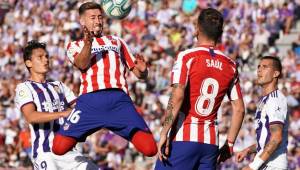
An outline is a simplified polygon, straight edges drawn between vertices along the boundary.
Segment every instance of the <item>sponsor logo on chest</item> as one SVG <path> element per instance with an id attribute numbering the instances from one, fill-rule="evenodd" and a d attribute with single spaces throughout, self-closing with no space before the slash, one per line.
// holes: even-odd
<path id="1" fill-rule="evenodd" d="M 113 51 L 117 53 L 120 53 L 120 48 L 119 50 L 118 46 L 110 45 L 101 45 L 103 46 L 93 47 L 92 48 L 91 52 L 94 53 L 100 53 L 104 51 Z"/>
<path id="2" fill-rule="evenodd" d="M 64 101 L 60 101 L 59 99 L 56 99 L 52 102 L 48 101 L 44 101 L 42 104 L 42 106 L 46 112 L 52 111 L 51 110 L 52 107 L 52 110 L 56 110 L 57 109 L 59 111 L 63 111 L 64 109 L 65 104 Z"/>

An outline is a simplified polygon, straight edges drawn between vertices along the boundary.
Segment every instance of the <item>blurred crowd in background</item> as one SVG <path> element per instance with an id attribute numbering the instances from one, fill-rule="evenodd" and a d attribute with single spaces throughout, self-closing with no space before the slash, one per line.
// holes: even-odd
<path id="1" fill-rule="evenodd" d="M 122 37 L 129 45 L 134 54 L 140 53 L 146 58 L 149 68 L 149 78 L 145 81 L 137 80 L 131 73 L 127 74 L 131 97 L 139 113 L 143 116 L 153 133 L 156 140 L 159 141 L 159 134 L 170 91 L 170 70 L 177 53 L 182 50 L 193 47 L 195 26 L 199 12 L 204 8 L 212 7 L 217 9 L 223 13 L 225 21 L 223 37 L 219 46 L 227 55 L 236 60 L 239 65 L 240 81 L 246 107 L 246 116 L 238 138 L 234 147 L 234 151 L 238 151 L 254 143 L 255 139 L 254 115 L 260 94 L 260 89 L 255 82 L 257 62 L 260 56 L 267 55 L 278 55 L 278 48 L 275 41 L 282 36 L 289 34 L 300 20 L 300 0 L 140 0 L 135 3 L 129 16 L 122 20 L 104 19 L 104 34 L 113 34 Z M 14 103 L 15 89 L 17 84 L 27 79 L 29 74 L 23 62 L 22 49 L 29 40 L 35 39 L 42 42 L 46 42 L 50 57 L 52 70 L 48 75 L 49 79 L 59 80 L 67 84 L 78 95 L 80 82 L 80 72 L 70 64 L 66 56 L 66 45 L 69 41 L 80 39 L 82 35 L 80 26 L 78 22 L 78 7 L 84 0 L 0 0 L 0 128 L 0 168 L 31 169 L 30 155 L 31 149 L 29 128 L 21 113 L 17 110 Z M 89 137 L 85 143 L 80 144 L 78 148 L 87 156 L 93 160 L 103 169 L 129 169 L 144 170 L 153 169 L 156 158 L 147 158 L 138 153 L 130 143 L 104 129 Z M 300 46 L 300 29 L 298 39 L 290 44 L 289 51 L 280 56 L 283 64 L 283 76 L 279 83 L 279 87 L 287 97 L 289 106 L 289 140 L 288 149 L 289 169 L 300 169 Z M 224 142 L 231 118 L 232 109 L 229 102 L 225 99 L 218 115 L 219 119 L 220 145 Z M 249 163 L 250 157 L 239 165 L 233 158 L 217 167 L 222 170 L 237 169 Z"/>

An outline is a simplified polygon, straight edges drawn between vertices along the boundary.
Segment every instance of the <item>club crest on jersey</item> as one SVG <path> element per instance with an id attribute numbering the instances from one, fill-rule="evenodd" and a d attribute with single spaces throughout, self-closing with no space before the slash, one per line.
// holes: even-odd
<path id="1" fill-rule="evenodd" d="M 54 89 L 57 93 L 61 93 L 60 90 L 60 88 L 59 87 L 55 85 L 54 88 Z"/>
<path id="2" fill-rule="evenodd" d="M 65 123 L 63 127 L 63 128 L 65 131 L 69 129 L 70 125 L 71 124 Z"/>
<path id="3" fill-rule="evenodd" d="M 264 103 L 262 102 L 258 105 L 257 109 L 258 111 L 262 111 L 264 106 Z"/>
<path id="4" fill-rule="evenodd" d="M 110 40 L 112 44 L 117 44 L 117 40 L 114 38 L 110 36 L 109 36 L 106 38 Z"/>
<path id="5" fill-rule="evenodd" d="M 265 117 L 267 113 L 266 114 L 266 110 L 264 102 L 260 102 L 257 108 L 257 111 L 260 112 L 261 117 Z"/>

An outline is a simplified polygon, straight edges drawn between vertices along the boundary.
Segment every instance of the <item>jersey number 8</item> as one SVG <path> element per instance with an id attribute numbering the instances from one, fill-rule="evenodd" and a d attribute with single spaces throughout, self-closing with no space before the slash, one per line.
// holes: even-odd
<path id="1" fill-rule="evenodd" d="M 201 116 L 208 116 L 212 111 L 214 107 L 215 101 L 216 96 L 218 95 L 219 85 L 218 81 L 215 79 L 211 78 L 207 78 L 203 80 L 200 90 L 200 95 L 197 99 L 195 107 L 196 112 Z M 206 100 L 208 103 L 206 107 L 204 109 L 204 104 Z M 211 85 L 211 90 L 209 93 L 208 89 Z"/>

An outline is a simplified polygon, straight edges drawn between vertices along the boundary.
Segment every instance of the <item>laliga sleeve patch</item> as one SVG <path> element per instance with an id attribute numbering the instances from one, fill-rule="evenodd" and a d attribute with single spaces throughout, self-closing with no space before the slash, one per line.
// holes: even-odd
<path id="1" fill-rule="evenodd" d="M 175 62 L 172 69 L 172 72 L 174 72 L 178 71 L 180 66 L 178 62 Z"/>
<path id="2" fill-rule="evenodd" d="M 20 98 L 25 98 L 29 95 L 23 90 L 20 90 L 18 94 Z"/>

